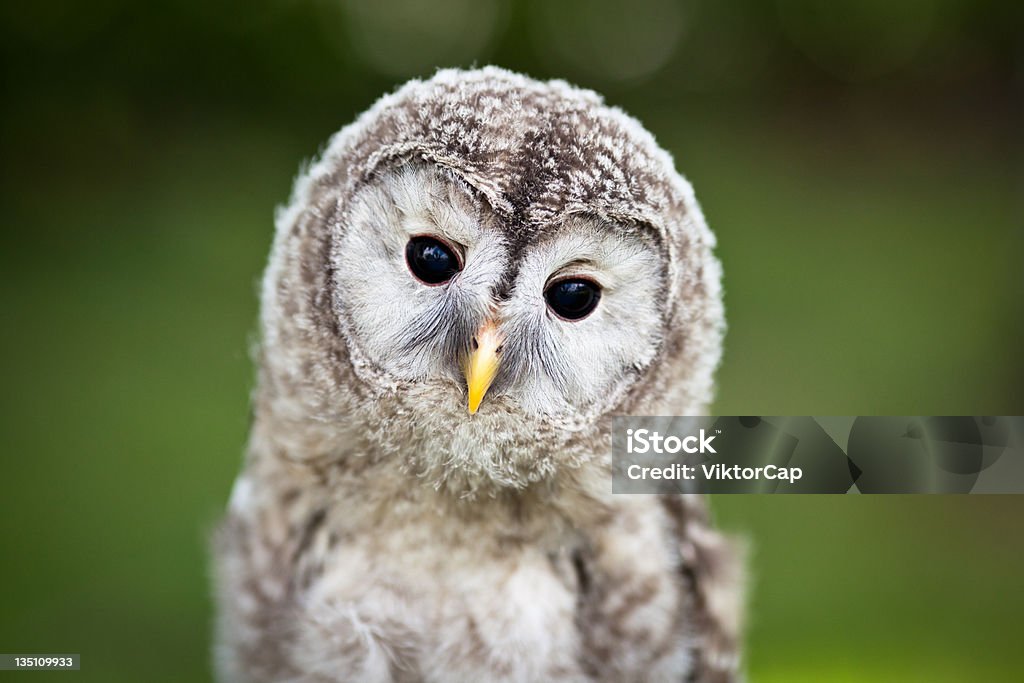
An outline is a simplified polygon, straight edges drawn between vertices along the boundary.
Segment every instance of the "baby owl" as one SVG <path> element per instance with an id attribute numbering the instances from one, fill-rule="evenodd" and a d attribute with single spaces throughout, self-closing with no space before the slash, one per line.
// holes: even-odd
<path id="1" fill-rule="evenodd" d="M 221 681 L 514 682 L 734 681 L 738 678 L 739 570 L 728 545 L 711 527 L 701 497 L 611 494 L 611 415 L 701 415 L 711 399 L 724 324 L 715 243 L 688 184 L 643 126 L 593 93 L 558 81 L 540 82 L 496 68 L 444 71 L 388 95 L 331 139 L 321 157 L 298 178 L 290 202 L 277 214 L 275 240 L 263 282 L 258 383 L 246 460 L 215 541 L 218 614 L 216 662 Z"/>

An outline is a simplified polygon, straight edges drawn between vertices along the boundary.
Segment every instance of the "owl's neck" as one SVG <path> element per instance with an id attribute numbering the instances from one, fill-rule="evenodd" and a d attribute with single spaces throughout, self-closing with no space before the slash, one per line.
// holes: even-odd
<path id="1" fill-rule="evenodd" d="M 395 524 L 396 505 L 413 519 L 434 518 L 471 530 L 485 521 L 487 525 L 500 524 L 504 532 L 513 527 L 526 536 L 564 535 L 567 529 L 587 526 L 608 510 L 610 472 L 600 462 L 562 472 L 520 488 L 454 478 L 440 482 L 418 475 L 392 455 L 384 455 L 362 436 L 340 434 L 334 427 L 313 423 L 295 424 L 258 415 L 251 434 L 245 475 L 259 481 L 256 489 L 268 491 L 267 504 L 273 506 L 296 498 L 306 510 L 329 508 L 345 509 L 351 523 L 360 524 L 362 519 L 369 529 L 386 519 Z"/>

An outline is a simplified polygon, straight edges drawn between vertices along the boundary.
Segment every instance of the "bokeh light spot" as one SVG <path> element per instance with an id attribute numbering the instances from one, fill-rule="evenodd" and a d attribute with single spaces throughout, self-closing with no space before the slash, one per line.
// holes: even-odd
<path id="1" fill-rule="evenodd" d="M 533 38 L 539 51 L 579 75 L 602 82 L 640 80 L 652 75 L 669 61 L 683 36 L 689 14 L 690 3 L 670 0 L 634 0 L 627 5 L 611 0 L 567 0 L 560 2 L 535 2 L 531 19 L 534 23 Z"/>
<path id="2" fill-rule="evenodd" d="M 427 2 L 416 0 L 346 0 L 344 4 L 347 20 L 347 39 L 355 52 L 366 64 L 384 75 L 401 78 L 417 75 L 428 75 L 440 66 L 467 66 L 485 56 L 495 37 L 505 5 L 497 0 L 434 0 Z"/>

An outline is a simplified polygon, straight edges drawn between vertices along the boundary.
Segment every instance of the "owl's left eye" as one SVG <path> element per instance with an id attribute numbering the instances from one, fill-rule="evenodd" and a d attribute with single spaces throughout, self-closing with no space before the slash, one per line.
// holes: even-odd
<path id="1" fill-rule="evenodd" d="M 447 282 L 462 269 L 462 264 L 456 250 L 446 243 L 436 238 L 428 236 L 416 236 L 411 238 L 406 248 L 406 260 L 409 268 L 415 277 L 425 284 L 430 285 L 439 285 Z"/>
<path id="2" fill-rule="evenodd" d="M 601 296 L 601 291 L 599 286 L 591 280 L 580 278 L 572 278 L 554 282 L 546 290 L 544 295 L 549 307 L 556 315 L 565 320 L 574 321 L 584 318 L 596 308 Z"/>

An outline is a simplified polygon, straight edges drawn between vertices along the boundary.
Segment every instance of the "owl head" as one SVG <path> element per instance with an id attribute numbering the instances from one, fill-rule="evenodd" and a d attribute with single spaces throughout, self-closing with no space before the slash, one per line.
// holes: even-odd
<path id="1" fill-rule="evenodd" d="M 331 139 L 320 159 L 299 176 L 290 203 L 278 213 L 275 243 L 264 281 L 257 420 L 267 434 L 293 434 L 295 442 L 278 444 L 295 458 L 340 459 L 354 453 L 369 461 L 388 462 L 437 486 L 472 492 L 489 487 L 522 488 L 608 459 L 610 417 L 614 414 L 697 414 L 711 399 L 723 328 L 719 265 L 712 252 L 714 242 L 688 184 L 675 170 L 671 158 L 639 123 L 594 94 L 559 81 L 539 82 L 494 67 L 471 71 L 444 70 L 428 81 L 412 81 L 382 100 Z"/>

